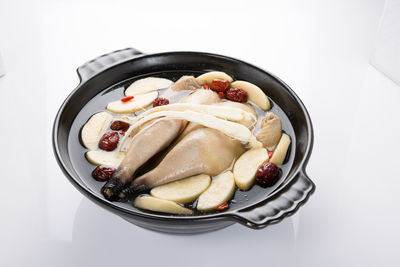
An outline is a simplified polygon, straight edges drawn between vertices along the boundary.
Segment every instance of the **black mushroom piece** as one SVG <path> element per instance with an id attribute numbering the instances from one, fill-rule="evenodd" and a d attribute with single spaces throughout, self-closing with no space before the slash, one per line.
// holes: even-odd
<path id="1" fill-rule="evenodd" d="M 201 82 L 197 80 L 196 79 L 194 76 L 182 76 L 179 80 L 174 83 L 171 88 L 175 91 L 188 90 L 193 90 L 200 89 L 202 86 Z"/>
<path id="2" fill-rule="evenodd" d="M 261 129 L 257 136 L 257 140 L 259 140 L 263 145 L 266 148 L 272 147 L 278 143 L 281 137 L 282 133 L 282 124 L 280 118 L 275 114 L 271 112 L 267 112 L 264 119 L 262 121 Z"/>

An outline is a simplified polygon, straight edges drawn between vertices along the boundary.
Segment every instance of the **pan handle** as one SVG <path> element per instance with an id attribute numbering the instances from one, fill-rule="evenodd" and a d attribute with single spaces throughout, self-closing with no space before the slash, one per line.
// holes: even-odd
<path id="1" fill-rule="evenodd" d="M 98 57 L 94 59 L 89 61 L 77 68 L 77 73 L 79 77 L 81 83 L 85 82 L 94 76 L 98 73 L 108 68 L 123 62 L 139 56 L 143 55 L 143 53 L 136 49 L 132 48 L 124 48 L 126 49 L 117 50 L 107 54 Z"/>
<path id="2" fill-rule="evenodd" d="M 256 229 L 260 229 L 272 224 L 278 223 L 280 221 L 285 217 L 293 214 L 297 211 L 299 207 L 307 201 L 310 195 L 314 192 L 315 188 L 314 184 L 307 175 L 304 170 L 301 170 L 289 185 L 285 187 L 283 191 L 280 192 L 271 198 L 269 198 L 255 207 L 253 207 L 233 212 L 232 217 L 238 222 L 250 228 Z"/>

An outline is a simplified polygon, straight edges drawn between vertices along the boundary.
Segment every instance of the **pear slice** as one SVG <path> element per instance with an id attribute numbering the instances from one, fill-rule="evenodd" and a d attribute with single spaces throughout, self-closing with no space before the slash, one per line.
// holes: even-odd
<path id="1" fill-rule="evenodd" d="M 291 142 L 290 137 L 286 134 L 282 134 L 281 138 L 277 146 L 273 152 L 273 154 L 270 160 L 270 162 L 272 162 L 276 164 L 277 165 L 282 165 L 286 156 L 287 152 Z"/>
<path id="2" fill-rule="evenodd" d="M 199 195 L 207 189 L 210 184 L 211 180 L 210 175 L 201 174 L 194 176 L 190 177 L 153 188 L 150 192 L 151 195 L 156 198 L 168 200 L 184 204 L 191 202 L 196 199 Z"/>
<path id="3" fill-rule="evenodd" d="M 242 190 L 248 190 L 253 184 L 255 179 L 255 175 L 259 166 L 265 162 L 269 159 L 268 155 L 268 151 L 264 148 L 258 148 L 252 149 L 247 151 L 243 154 L 241 156 L 236 162 L 233 169 L 233 173 L 236 185 Z"/>
<path id="4" fill-rule="evenodd" d="M 83 143 L 85 147 L 92 150 L 97 148 L 99 139 L 101 134 L 108 126 L 112 119 L 112 117 L 109 113 L 105 112 L 101 112 L 93 115 L 86 123 L 83 127 L 81 133 L 81 138 Z"/>
<path id="5" fill-rule="evenodd" d="M 233 80 L 229 75 L 223 72 L 217 71 L 211 71 L 213 72 L 208 72 L 201 75 L 196 78 L 201 84 L 206 84 L 210 85 L 213 79 L 218 79 L 227 80 L 230 82 L 234 81 Z"/>
<path id="6" fill-rule="evenodd" d="M 233 175 L 231 171 L 227 171 L 217 176 L 212 180 L 211 184 L 207 190 L 201 194 L 198 200 L 197 209 L 201 211 L 209 211 L 213 210 L 218 206 L 230 200 L 234 194 L 235 188 L 235 184 Z"/>
<path id="7" fill-rule="evenodd" d="M 174 202 L 167 200 L 160 199 L 149 196 L 148 196 L 143 195 L 136 198 L 133 204 L 135 207 L 147 210 L 167 213 L 178 214 L 182 214 L 189 215 L 193 213 L 193 211 L 189 209 L 183 207 Z"/>
<path id="8" fill-rule="evenodd" d="M 154 91 L 156 92 L 145 93 L 145 94 L 136 95 L 133 99 L 126 102 L 122 102 L 121 100 L 110 102 L 107 106 L 107 110 L 108 110 L 114 113 L 132 113 L 143 109 L 148 106 L 152 104 L 154 100 L 158 97 L 158 92 Z"/>
<path id="9" fill-rule="evenodd" d="M 233 88 L 238 88 L 242 89 L 247 92 L 248 97 L 248 101 L 252 102 L 253 103 L 259 107 L 264 110 L 269 110 L 270 108 L 270 103 L 268 98 L 266 94 L 257 86 L 249 82 L 245 81 L 236 81 L 232 83 L 231 83 L 230 87 Z"/>
<path id="10" fill-rule="evenodd" d="M 150 77 L 146 78 L 140 79 L 134 82 L 126 89 L 125 94 L 127 96 L 133 96 L 159 90 L 160 89 L 166 88 L 170 87 L 173 83 L 172 81 L 164 78 Z"/>
<path id="11" fill-rule="evenodd" d="M 100 165 L 104 165 L 114 167 L 118 167 L 121 162 L 125 156 L 127 154 L 123 152 L 117 152 L 115 151 L 113 152 L 98 150 L 94 151 L 90 151 L 86 153 L 86 157 L 88 161 L 92 164 L 99 166 Z"/>

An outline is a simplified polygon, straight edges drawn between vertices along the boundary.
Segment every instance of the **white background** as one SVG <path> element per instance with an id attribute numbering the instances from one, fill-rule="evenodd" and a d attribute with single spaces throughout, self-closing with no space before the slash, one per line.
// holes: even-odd
<path id="1" fill-rule="evenodd" d="M 51 1 L 37 2 L 0 0 L 0 48 L 7 74 L 0 79 L 1 170 L 0 177 L 0 266 L 204 266 L 301 266 L 400 266 L 399 155 L 400 88 L 369 64 L 370 55 L 373 49 L 384 1 L 228 1 L 81 1 Z M 305 103 L 313 120 L 315 132 L 315 145 L 307 171 L 318 188 L 307 204 L 295 215 L 274 226 L 258 231 L 235 225 L 216 232 L 193 236 L 175 236 L 151 232 L 132 225 L 96 206 L 80 194 L 65 178 L 56 163 L 51 149 L 51 128 L 55 114 L 63 100 L 79 82 L 74 69 L 85 62 L 102 54 L 126 47 L 134 47 L 147 53 L 182 50 L 207 51 L 239 58 L 273 72 L 291 86 Z"/>

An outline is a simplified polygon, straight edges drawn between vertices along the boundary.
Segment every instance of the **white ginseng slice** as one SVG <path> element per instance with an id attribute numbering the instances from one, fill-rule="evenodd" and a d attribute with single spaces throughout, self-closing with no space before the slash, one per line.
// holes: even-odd
<path id="1" fill-rule="evenodd" d="M 118 151 L 123 152 L 127 152 L 129 148 L 129 146 L 132 141 L 133 137 L 129 136 L 128 130 L 129 132 L 131 128 L 129 128 L 121 140 L 118 147 Z"/>
<path id="2" fill-rule="evenodd" d="M 177 103 L 156 107 L 151 109 L 139 115 L 135 120 L 139 120 L 148 115 L 155 112 L 164 111 L 186 111 L 188 110 L 196 112 L 208 114 L 216 117 L 233 121 L 240 121 L 244 119 L 252 120 L 256 120 L 254 115 L 239 108 L 232 107 L 226 106 L 216 106 L 200 104 Z"/>
<path id="3" fill-rule="evenodd" d="M 233 173 L 236 185 L 242 190 L 248 190 L 253 184 L 255 179 L 255 175 L 259 166 L 265 162 L 269 159 L 268 155 L 268 151 L 264 148 L 258 148 L 252 149 L 247 151 L 243 154 L 241 156 L 236 162 L 233 169 Z"/>
<path id="4" fill-rule="evenodd" d="M 161 89 L 170 87 L 173 83 L 172 81 L 164 78 L 150 77 L 146 78 L 144 78 L 134 82 L 126 89 L 125 94 L 127 96 L 134 96 L 154 91 Z"/>
<path id="5" fill-rule="evenodd" d="M 183 207 L 174 202 L 167 200 L 160 199 L 149 196 L 140 196 L 135 199 L 135 200 L 133 204 L 135 207 L 143 209 L 152 211 L 168 213 L 177 214 L 184 214 L 189 215 L 193 213 L 193 211 L 189 209 Z"/>
<path id="6" fill-rule="evenodd" d="M 200 83 L 204 84 L 208 84 L 210 85 L 213 79 L 216 79 L 227 80 L 230 82 L 234 81 L 233 80 L 229 75 L 223 72 L 217 71 L 211 71 L 213 72 L 208 72 L 201 75 L 196 78 Z"/>
<path id="7" fill-rule="evenodd" d="M 154 100 L 158 97 L 158 92 L 152 92 L 144 94 L 136 95 L 133 99 L 126 102 L 123 102 L 120 100 L 112 102 L 107 105 L 107 110 L 108 110 L 114 113 L 132 113 L 143 109 L 148 106 L 152 104 Z"/>
<path id="8" fill-rule="evenodd" d="M 243 119 L 238 121 L 237 122 L 244 125 L 250 129 L 253 130 L 257 123 L 257 120 L 258 116 L 256 111 L 254 107 L 251 105 L 247 103 L 242 103 L 230 101 L 224 101 L 214 104 L 214 105 L 218 106 L 222 106 L 234 108 L 237 108 L 245 112 L 245 115 Z"/>
<path id="9" fill-rule="evenodd" d="M 209 128 L 215 129 L 233 138 L 242 142 L 248 143 L 252 147 L 261 147 L 262 143 L 256 140 L 256 138 L 247 127 L 238 123 L 233 122 L 217 118 L 211 115 L 191 111 L 159 111 L 149 115 L 134 123 L 131 127 L 135 128 L 148 121 L 157 118 L 162 117 L 166 117 L 172 119 L 181 119 L 197 123 Z"/>
<path id="10" fill-rule="evenodd" d="M 115 151 L 113 152 L 98 150 L 94 151 L 90 151 L 86 153 L 86 157 L 90 163 L 98 166 L 100 165 L 104 165 L 114 167 L 118 167 L 121 162 L 125 156 L 127 154 L 122 152 L 117 152 Z"/>
<path id="11" fill-rule="evenodd" d="M 93 115 L 85 124 L 82 129 L 81 134 L 81 138 L 83 143 L 85 147 L 92 150 L 97 148 L 99 139 L 100 138 L 100 134 L 105 130 L 112 119 L 112 117 L 109 113 L 105 112 L 101 112 Z"/>
<path id="12" fill-rule="evenodd" d="M 233 175 L 231 171 L 226 172 L 218 175 L 212 180 L 211 184 L 206 191 L 201 194 L 198 200 L 197 209 L 201 211 L 209 211 L 213 210 L 218 206 L 230 200 L 234 194 L 235 188 L 235 184 Z"/>
<path id="13" fill-rule="evenodd" d="M 158 198 L 172 201 L 184 204 L 191 202 L 196 199 L 199 195 L 207 189 L 210 184 L 211 180 L 210 176 L 205 174 L 198 175 L 176 181 L 163 185 L 155 187 L 150 192 L 151 196 Z"/>
<path id="14" fill-rule="evenodd" d="M 248 100 L 249 101 L 253 103 L 259 107 L 264 110 L 269 110 L 270 108 L 270 103 L 268 98 L 266 94 L 257 86 L 249 82 L 245 81 L 236 81 L 230 84 L 231 88 L 238 88 L 242 89 L 247 92 Z"/>
<path id="15" fill-rule="evenodd" d="M 273 154 L 270 160 L 270 162 L 272 162 L 276 164 L 277 165 L 282 165 L 286 156 L 287 152 L 291 142 L 290 137 L 286 134 L 282 134 L 282 136 L 277 146 L 273 152 Z"/>

